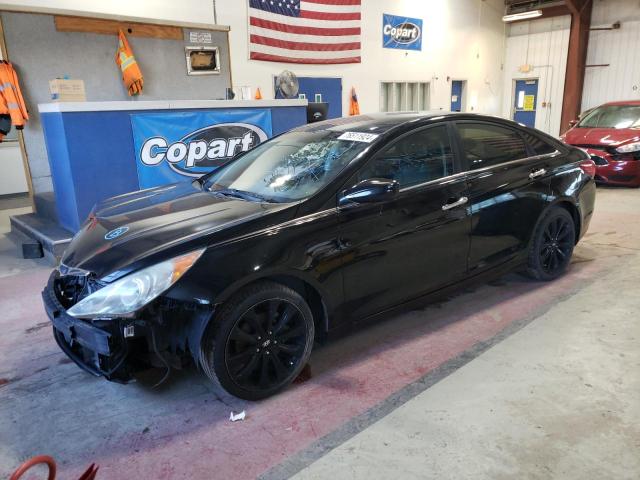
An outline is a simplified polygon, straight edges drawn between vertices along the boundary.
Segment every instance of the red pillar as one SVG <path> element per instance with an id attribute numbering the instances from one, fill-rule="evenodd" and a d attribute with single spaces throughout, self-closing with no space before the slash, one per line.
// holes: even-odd
<path id="1" fill-rule="evenodd" d="M 578 118 L 580 111 L 582 98 L 590 23 L 591 24 L 592 0 L 565 0 L 571 13 L 571 24 L 563 98 L 560 133 L 565 132 L 569 127 L 569 122 Z"/>

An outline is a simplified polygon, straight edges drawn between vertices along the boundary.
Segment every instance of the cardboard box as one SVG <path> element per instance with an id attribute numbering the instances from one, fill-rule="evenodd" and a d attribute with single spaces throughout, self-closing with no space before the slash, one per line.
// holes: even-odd
<path id="1" fill-rule="evenodd" d="M 65 79 L 55 79 L 49 81 L 50 92 L 52 100 L 56 102 L 82 102 L 86 101 L 85 89 L 83 80 Z"/>

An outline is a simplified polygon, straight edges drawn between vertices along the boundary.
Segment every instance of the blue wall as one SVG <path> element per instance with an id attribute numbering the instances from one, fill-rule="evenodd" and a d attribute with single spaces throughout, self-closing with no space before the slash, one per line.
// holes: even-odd
<path id="1" fill-rule="evenodd" d="M 299 94 L 305 94 L 306 98 L 309 102 L 314 102 L 316 93 L 322 94 L 322 101 L 329 103 L 327 119 L 338 118 L 342 117 L 342 78 L 333 77 L 298 77 L 299 85 Z M 275 98 L 283 98 L 277 88 Z"/>

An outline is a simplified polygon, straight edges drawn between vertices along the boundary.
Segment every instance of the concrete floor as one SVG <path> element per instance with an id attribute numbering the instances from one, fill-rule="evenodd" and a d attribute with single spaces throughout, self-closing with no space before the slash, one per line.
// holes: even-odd
<path id="1" fill-rule="evenodd" d="M 640 274 L 640 264 L 635 256 L 623 267 L 602 273 L 596 282 L 590 282 L 570 297 L 562 299 L 536 320 L 338 447 L 301 472 L 295 479 L 351 479 L 392 478 L 400 473 L 402 478 L 472 479 L 639 479 L 640 474 L 640 299 L 636 287 Z"/>
<path id="2" fill-rule="evenodd" d="M 569 274 L 552 284 L 540 284 L 512 275 L 460 294 L 451 300 L 393 318 L 319 349 L 311 356 L 312 378 L 265 402 L 243 402 L 210 387 L 198 372 L 182 372 L 158 390 L 141 384 L 117 385 L 87 376 L 67 361 L 52 339 L 38 296 L 49 270 L 40 264 L 9 259 L 10 240 L 0 235 L 0 353 L 0 478 L 5 478 L 22 459 L 41 453 L 53 454 L 60 462 L 61 478 L 75 478 L 93 460 L 102 466 L 98 478 L 328 478 L 523 478 L 640 479 L 640 297 L 637 293 L 640 268 L 640 190 L 599 189 L 596 214 L 588 235 L 577 248 Z M 229 423 L 229 411 L 247 410 L 245 422 Z"/>

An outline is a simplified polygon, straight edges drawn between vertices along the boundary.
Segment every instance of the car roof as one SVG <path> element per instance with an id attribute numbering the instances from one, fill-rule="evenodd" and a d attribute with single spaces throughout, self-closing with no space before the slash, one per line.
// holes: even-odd
<path id="1" fill-rule="evenodd" d="M 640 106 L 640 100 L 630 100 L 626 101 L 620 101 L 608 102 L 602 105 L 603 106 L 622 106 L 626 105 L 633 106 Z"/>
<path id="2" fill-rule="evenodd" d="M 323 130 L 330 130 L 340 132 L 350 131 L 383 134 L 400 127 L 415 124 L 427 123 L 431 121 L 449 119 L 470 119 L 498 121 L 509 124 L 516 123 L 499 117 L 475 114 L 441 111 L 436 111 L 424 111 L 377 113 L 331 119 L 298 127 L 293 131 L 311 132 Z"/>

